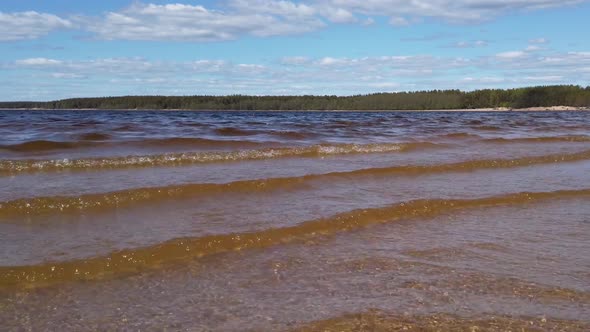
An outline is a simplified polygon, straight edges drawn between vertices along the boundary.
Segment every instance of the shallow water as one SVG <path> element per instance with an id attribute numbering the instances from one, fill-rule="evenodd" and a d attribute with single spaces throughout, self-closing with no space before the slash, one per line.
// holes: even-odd
<path id="1" fill-rule="evenodd" d="M 590 158 L 590 118 L 586 112 L 459 113 L 215 112 L 1 111 L 0 118 L 0 318 L 6 330 L 257 330 L 308 330 L 403 329 L 467 329 L 473 326 L 499 330 L 529 328 L 585 331 L 590 325 Z"/>

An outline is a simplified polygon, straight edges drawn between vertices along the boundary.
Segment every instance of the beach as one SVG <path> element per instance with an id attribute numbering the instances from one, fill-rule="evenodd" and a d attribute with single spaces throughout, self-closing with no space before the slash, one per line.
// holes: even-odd
<path id="1" fill-rule="evenodd" d="M 286 111 L 276 110 L 251 110 L 229 109 L 210 110 L 204 109 L 168 109 L 164 110 L 152 109 L 142 109 L 138 108 L 132 109 L 125 108 L 117 109 L 79 108 L 75 109 L 32 108 L 0 108 L 0 111 L 20 110 L 21 111 L 163 111 L 182 112 L 186 111 L 209 112 L 293 112 L 364 112 L 362 113 L 371 112 L 454 112 L 506 112 L 508 111 L 517 112 L 583 112 L 590 111 L 590 108 L 586 107 L 564 106 L 550 106 L 546 107 L 538 107 L 516 108 L 498 107 L 480 108 L 440 109 L 410 110 L 397 110 L 393 109 L 389 110 L 307 110 L 290 110 Z"/>

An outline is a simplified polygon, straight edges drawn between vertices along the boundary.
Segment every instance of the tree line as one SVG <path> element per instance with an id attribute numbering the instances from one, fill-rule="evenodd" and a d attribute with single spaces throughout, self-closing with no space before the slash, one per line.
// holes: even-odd
<path id="1" fill-rule="evenodd" d="M 86 109 L 179 109 L 202 110 L 433 110 L 487 108 L 519 108 L 561 106 L 590 107 L 590 86 L 562 85 L 558 86 L 543 86 L 509 89 L 485 89 L 466 92 L 458 90 L 440 90 L 386 93 L 349 96 L 321 96 L 311 95 L 289 96 L 254 96 L 244 95 L 210 96 L 203 95 L 187 96 L 134 96 L 83 98 L 75 98 L 44 102 L 0 102 L 0 108 Z"/>

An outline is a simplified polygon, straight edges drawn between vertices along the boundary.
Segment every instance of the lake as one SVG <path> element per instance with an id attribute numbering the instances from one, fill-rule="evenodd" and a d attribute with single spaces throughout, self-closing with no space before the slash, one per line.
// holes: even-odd
<path id="1" fill-rule="evenodd" d="M 297 330 L 414 329 L 467 330 L 473 326 L 493 329 L 590 330 L 590 117 L 588 112 L 212 112 L 170 111 L 0 111 L 0 320 L 6 330 L 191 330 L 256 331 Z"/>

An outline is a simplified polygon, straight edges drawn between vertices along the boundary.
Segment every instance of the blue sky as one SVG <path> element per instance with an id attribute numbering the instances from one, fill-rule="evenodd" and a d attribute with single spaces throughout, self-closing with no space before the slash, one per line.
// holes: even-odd
<path id="1" fill-rule="evenodd" d="M 50 100 L 72 97 L 155 94 L 164 95 L 199 95 L 248 94 L 252 95 L 305 94 L 329 94 L 344 95 L 413 90 L 502 88 L 556 84 L 590 85 L 590 22 L 590 1 L 576 0 L 323 0 L 297 1 L 253 0 L 201 1 L 153 1 L 3 0 L 0 7 L 0 100 Z"/>

